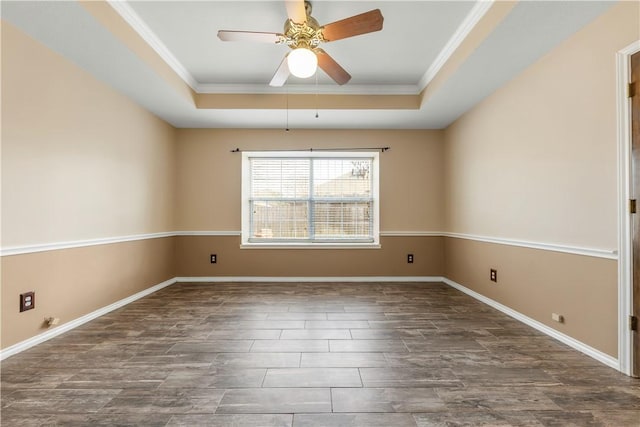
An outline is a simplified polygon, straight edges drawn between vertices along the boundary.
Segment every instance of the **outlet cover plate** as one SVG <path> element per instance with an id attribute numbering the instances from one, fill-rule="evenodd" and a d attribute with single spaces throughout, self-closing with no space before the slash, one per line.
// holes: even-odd
<path id="1" fill-rule="evenodd" d="M 20 312 L 22 312 L 36 308 L 35 307 L 35 292 L 33 291 L 29 291 L 31 292 L 27 292 L 20 294 Z"/>
<path id="2" fill-rule="evenodd" d="M 490 280 L 497 283 L 497 270 L 495 269 L 490 269 Z"/>

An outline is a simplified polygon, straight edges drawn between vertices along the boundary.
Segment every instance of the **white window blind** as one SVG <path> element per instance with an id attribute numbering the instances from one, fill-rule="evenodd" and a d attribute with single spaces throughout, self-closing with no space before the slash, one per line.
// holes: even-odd
<path id="1" fill-rule="evenodd" d="M 377 217 L 377 153 L 342 153 L 327 153 L 298 153 L 245 153 L 243 185 L 243 243 L 378 243 Z"/>

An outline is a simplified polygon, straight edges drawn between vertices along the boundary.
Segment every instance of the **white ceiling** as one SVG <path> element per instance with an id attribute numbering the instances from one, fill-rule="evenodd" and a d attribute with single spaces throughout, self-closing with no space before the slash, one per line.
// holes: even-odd
<path id="1" fill-rule="evenodd" d="M 112 7 L 142 36 L 191 88 L 200 93 L 269 93 L 392 94 L 415 95 L 424 89 L 457 45 L 491 5 L 488 1 L 341 1 L 317 0 L 313 2 L 313 15 L 322 25 L 377 8 L 384 14 L 384 27 L 382 31 L 325 44 L 323 48 L 354 77 L 348 84 L 339 87 L 319 70 L 318 87 L 314 78 L 306 80 L 291 78 L 284 88 L 270 88 L 268 83 L 288 48 L 284 46 L 220 41 L 216 35 L 218 29 L 281 32 L 287 13 L 282 1 L 145 1 L 111 2 Z M 289 126 L 296 128 L 443 128 L 565 39 L 604 12 L 613 3 L 608 1 L 523 1 L 518 3 L 479 46 L 417 110 L 361 110 L 341 109 L 321 110 L 317 119 L 314 110 L 289 110 Z M 150 66 L 75 1 L 24 2 L 2 1 L 2 17 L 176 127 L 284 128 L 287 112 L 283 109 L 199 109 L 182 97 Z"/>

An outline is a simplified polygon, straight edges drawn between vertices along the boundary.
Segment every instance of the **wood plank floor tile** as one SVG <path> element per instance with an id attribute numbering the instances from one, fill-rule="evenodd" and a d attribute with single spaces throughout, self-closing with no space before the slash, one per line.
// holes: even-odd
<path id="1" fill-rule="evenodd" d="M 638 410 L 633 408 L 626 410 L 608 410 L 604 411 L 600 410 L 592 411 L 596 420 L 602 425 L 614 427 L 615 426 L 633 426 L 638 420 Z"/>
<path id="2" fill-rule="evenodd" d="M 485 427 L 547 427 L 536 418 L 535 414 L 509 411 L 505 412 L 496 412 L 481 408 L 466 412 L 441 412 L 423 413 L 413 414 L 418 427 L 448 427 L 452 426 Z M 561 427 L 561 424 L 556 427 Z"/>
<path id="3" fill-rule="evenodd" d="M 369 328 L 369 323 L 365 320 L 333 320 L 321 321 L 315 320 L 317 321 L 306 321 L 305 328 L 310 329 L 348 329 L 365 328 Z"/>
<path id="4" fill-rule="evenodd" d="M 416 423 L 413 417 L 409 414 L 336 414 L 294 414 L 294 427 L 317 427 L 338 426 L 361 427 L 416 427 Z"/>
<path id="5" fill-rule="evenodd" d="M 267 317 L 268 320 L 327 320 L 327 313 L 323 312 L 288 312 L 286 313 L 269 313 Z"/>
<path id="6" fill-rule="evenodd" d="M 419 353 L 435 351 L 457 351 L 461 350 L 468 351 L 486 351 L 485 347 L 476 341 L 458 337 L 428 336 L 424 339 L 404 339 L 403 341 L 410 352 L 415 352 Z"/>
<path id="7" fill-rule="evenodd" d="M 383 353 L 375 352 L 357 353 L 352 352 L 348 353 L 302 353 L 302 355 L 300 367 L 352 367 L 356 368 L 363 367 L 383 367 L 390 366 Z"/>
<path id="8" fill-rule="evenodd" d="M 288 311 L 294 313 L 296 312 L 301 313 L 315 313 L 313 312 L 322 313 L 339 313 L 345 311 L 343 304 L 296 304 L 289 306 Z"/>
<path id="9" fill-rule="evenodd" d="M 124 390 L 100 409 L 102 413 L 116 414 L 125 413 L 169 413 L 174 414 L 207 413 L 214 413 L 226 390 L 189 388 L 159 388 L 154 390 L 136 389 Z"/>
<path id="10" fill-rule="evenodd" d="M 128 368 L 106 369 L 81 369 L 74 375 L 60 384 L 57 388 L 72 389 L 99 389 L 150 388 L 156 388 L 169 375 L 169 371 L 160 367 L 142 369 L 135 367 L 126 367 Z"/>
<path id="11" fill-rule="evenodd" d="M 22 389 L 51 389 L 56 388 L 63 382 L 74 376 L 72 372 L 65 370 L 57 372 L 55 370 L 51 371 L 51 370 L 38 375 L 34 375 L 27 373 L 29 371 L 20 371 L 16 372 L 12 371 L 8 373 L 1 375 L 1 388 L 3 392 L 8 392 L 9 390 Z"/>
<path id="12" fill-rule="evenodd" d="M 476 386 L 481 386 L 486 387 L 494 385 L 507 386 L 519 386 L 523 385 L 536 386 L 557 386 L 562 384 L 558 380 L 547 373 L 543 369 L 531 367 L 529 368 L 519 367 L 515 368 L 502 366 L 457 366 L 455 370 L 455 374 L 467 387 Z"/>
<path id="13" fill-rule="evenodd" d="M 226 392 L 215 413 L 231 414 L 249 413 L 253 414 L 296 413 L 314 413 L 331 412 L 331 403 L 330 390 L 326 388 L 258 388 L 254 389 L 233 389 Z"/>
<path id="14" fill-rule="evenodd" d="M 297 329 L 295 330 L 283 330 L 280 339 L 291 339 L 295 340 L 300 339 L 325 340 L 332 339 L 351 339 L 352 337 L 349 329 Z"/>
<path id="15" fill-rule="evenodd" d="M 21 412 L 24 414 L 43 412 L 48 413 L 73 413 L 96 412 L 102 408 L 119 394 L 123 390 L 117 389 L 98 390 L 76 389 L 30 389 L 28 390 L 17 390 L 2 396 L 2 405 L 1 412 L 3 413 L 8 410 Z"/>
<path id="16" fill-rule="evenodd" d="M 399 353 L 408 352 L 407 348 L 402 340 L 381 340 L 329 340 L 329 347 L 331 352 L 392 352 Z"/>
<path id="17" fill-rule="evenodd" d="M 121 364 L 122 368 L 128 368 L 135 367 L 145 369 L 151 368 L 156 369 L 160 367 L 166 370 L 183 369 L 191 369 L 206 368 L 210 366 L 218 353 L 159 353 L 161 354 L 133 356 Z"/>
<path id="18" fill-rule="evenodd" d="M 294 367 L 299 367 L 300 359 L 300 353 L 219 353 L 213 362 L 211 366 L 222 367 L 263 368 Z"/>
<path id="19" fill-rule="evenodd" d="M 238 352 L 248 352 L 253 344 L 253 340 L 214 340 L 210 341 L 208 340 L 203 342 L 178 342 L 168 350 L 168 353 L 201 353 Z"/>
<path id="20" fill-rule="evenodd" d="M 167 427 L 190 426 L 225 427 L 291 427 L 293 422 L 293 415 L 289 414 L 208 414 L 204 415 L 174 415 L 166 424 Z"/>
<path id="21" fill-rule="evenodd" d="M 365 413 L 422 412 L 429 412 L 445 409 L 446 405 L 434 389 L 424 388 L 334 388 L 331 392 L 334 412 L 356 413 L 361 412 Z"/>
<path id="22" fill-rule="evenodd" d="M 637 408 L 640 414 L 640 398 L 629 391 L 627 387 L 606 387 L 600 388 L 584 387 L 557 387 L 543 390 L 544 395 L 548 397 L 560 407 L 566 410 L 592 410 L 596 409 L 605 410 L 627 410 L 631 408 Z"/>
<path id="23" fill-rule="evenodd" d="M 94 427 L 131 426 L 140 427 L 165 427 L 171 418 L 171 414 L 107 414 L 103 413 L 53 414 L 49 415 L 31 414 L 27 416 L 19 412 L 3 412 L 0 417 L 3 426 L 18 427 L 39 427 L 46 426 L 85 427 L 89 426 Z"/>
<path id="24" fill-rule="evenodd" d="M 159 388 L 174 388 L 179 389 L 189 385 L 190 388 L 214 388 L 218 389 L 241 388 L 261 387 L 263 381 L 266 373 L 267 369 L 220 368 L 212 369 L 191 369 L 173 370 L 168 376 L 165 381 L 160 384 Z"/>
<path id="25" fill-rule="evenodd" d="M 420 331 L 416 329 L 352 329 L 351 332 L 352 338 L 356 340 L 392 339 L 422 339 L 424 338 Z"/>
<path id="26" fill-rule="evenodd" d="M 276 369 L 268 369 L 263 383 L 263 387 L 287 387 L 291 388 L 302 387 L 314 387 L 318 388 L 327 387 L 361 387 L 362 385 L 358 369 L 354 368 L 281 368 Z"/>
<path id="27" fill-rule="evenodd" d="M 209 323 L 213 329 L 229 329 L 233 330 L 252 329 L 303 329 L 305 326 L 305 321 L 301 320 L 293 321 L 295 320 L 266 320 L 262 321 L 248 320 L 239 320 L 237 321 L 229 321 L 211 322 Z"/>
<path id="28" fill-rule="evenodd" d="M 231 330 L 211 330 L 210 326 L 210 331 L 206 338 L 209 340 L 251 340 L 274 339 L 279 339 L 282 332 L 280 329 L 260 329 L 252 330 L 254 329 Z"/>
<path id="29" fill-rule="evenodd" d="M 368 320 L 369 327 L 373 329 L 436 329 L 436 327 L 432 321 L 428 320 Z"/>
<path id="30" fill-rule="evenodd" d="M 518 411 L 555 411 L 564 409 L 546 395 L 544 387 L 535 388 L 531 387 L 487 387 L 477 386 L 468 388 L 441 388 L 437 389 L 437 393 L 450 410 L 465 411 L 480 408 L 488 409 L 496 411 L 513 410 Z"/>
<path id="31" fill-rule="evenodd" d="M 363 312 L 365 313 L 327 313 L 327 320 L 333 321 L 340 320 L 363 320 L 367 321 L 372 320 L 387 320 L 386 316 L 382 313 L 369 313 Z"/>
<path id="32" fill-rule="evenodd" d="M 465 386 L 459 378 L 455 376 L 452 370 L 448 369 L 440 369 L 436 370 L 425 368 L 361 368 L 360 373 L 364 387 L 414 387 L 418 388 L 425 387 L 455 387 L 457 388 Z"/>
<path id="33" fill-rule="evenodd" d="M 327 352 L 329 348 L 328 340 L 323 340 L 319 339 L 309 340 L 295 339 L 291 340 L 287 339 L 281 339 L 279 340 L 260 340 L 255 342 L 251 349 L 251 352 L 313 352 Z"/>

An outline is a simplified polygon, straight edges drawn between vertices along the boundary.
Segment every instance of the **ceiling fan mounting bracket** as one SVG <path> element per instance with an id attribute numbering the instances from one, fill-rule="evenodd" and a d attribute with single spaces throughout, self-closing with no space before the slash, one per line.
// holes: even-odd
<path id="1" fill-rule="evenodd" d="M 307 21 L 300 24 L 296 23 L 289 19 L 285 22 L 284 31 L 284 43 L 293 49 L 300 48 L 307 48 L 312 49 L 317 47 L 322 43 L 326 41 L 323 36 L 323 29 L 312 16 L 307 16 Z"/>

